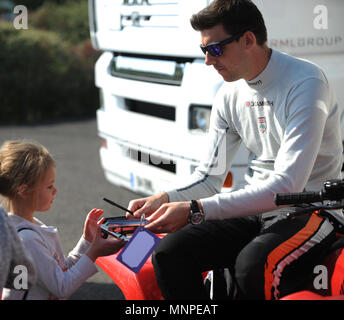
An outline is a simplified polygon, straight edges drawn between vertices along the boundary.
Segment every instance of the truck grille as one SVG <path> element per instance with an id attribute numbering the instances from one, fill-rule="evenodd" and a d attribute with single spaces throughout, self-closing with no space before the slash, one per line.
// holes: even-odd
<path id="1" fill-rule="evenodd" d="M 129 111 L 147 115 L 167 120 L 174 121 L 176 120 L 176 112 L 175 108 L 171 106 L 163 105 L 147 102 L 137 100 L 129 99 L 125 98 L 124 101 L 127 110 Z"/>
<path id="2" fill-rule="evenodd" d="M 133 27 L 166 28 L 178 28 L 178 19 L 179 11 L 178 13 L 179 0 L 171 1 L 173 0 L 124 0 L 122 4 L 120 9 L 120 13 L 121 29 L 128 27 Z"/>

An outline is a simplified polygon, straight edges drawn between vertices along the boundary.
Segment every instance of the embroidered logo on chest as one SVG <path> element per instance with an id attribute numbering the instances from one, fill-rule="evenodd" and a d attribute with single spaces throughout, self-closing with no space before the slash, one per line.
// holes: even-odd
<path id="1" fill-rule="evenodd" d="M 267 128 L 267 124 L 266 119 L 265 117 L 258 117 L 258 124 L 259 130 L 261 133 L 265 133 L 265 132 Z"/>

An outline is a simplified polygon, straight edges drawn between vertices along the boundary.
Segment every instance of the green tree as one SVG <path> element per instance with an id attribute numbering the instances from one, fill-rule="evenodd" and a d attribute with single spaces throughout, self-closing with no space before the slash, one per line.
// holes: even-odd
<path id="1" fill-rule="evenodd" d="M 14 30 L 10 24 L 0 24 L 0 58 L 2 71 L 0 75 L 0 94 L 1 122 L 31 122 L 61 119 L 68 117 L 83 116 L 93 116 L 97 105 L 97 91 L 94 85 L 93 76 L 93 68 L 88 59 L 82 59 L 82 47 L 72 47 L 55 32 L 39 30 Z"/>

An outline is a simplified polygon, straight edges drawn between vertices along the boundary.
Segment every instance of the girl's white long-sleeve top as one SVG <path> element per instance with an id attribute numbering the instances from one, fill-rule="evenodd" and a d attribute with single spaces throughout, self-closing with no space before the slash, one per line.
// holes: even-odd
<path id="1" fill-rule="evenodd" d="M 24 228 L 28 228 L 19 232 L 19 236 L 22 238 L 25 250 L 29 253 L 34 263 L 37 276 L 37 282 L 29 291 L 26 299 L 34 300 L 63 299 L 67 298 L 72 294 L 90 277 L 98 271 L 94 263 L 85 253 L 91 244 L 82 237 L 81 237 L 75 248 L 70 252 L 66 258 L 63 253 L 57 229 L 51 226 L 47 226 L 35 218 L 38 224 L 32 223 L 16 215 L 9 215 L 17 230 Z M 3 289 L 3 300 L 23 299 L 23 291 L 11 289 Z"/>
<path id="2" fill-rule="evenodd" d="M 214 100 L 209 131 L 209 142 L 208 151 L 204 160 L 185 184 L 176 189 L 168 191 L 170 202 L 200 199 L 207 219 L 222 219 L 257 214 L 276 209 L 273 199 L 276 193 L 300 192 L 305 189 L 309 191 L 320 191 L 327 179 L 341 179 L 342 155 L 342 143 L 340 125 L 341 110 L 336 102 L 335 96 L 326 77 L 320 68 L 310 62 L 292 57 L 273 49 L 268 65 L 256 78 L 250 81 L 240 80 L 231 83 L 225 82 L 219 90 Z M 250 152 L 250 156 L 246 178 L 247 184 L 244 188 L 230 193 L 219 193 L 241 142 Z"/>

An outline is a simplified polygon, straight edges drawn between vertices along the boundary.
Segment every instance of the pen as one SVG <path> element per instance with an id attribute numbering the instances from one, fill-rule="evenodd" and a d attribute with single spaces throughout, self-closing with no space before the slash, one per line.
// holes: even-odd
<path id="1" fill-rule="evenodd" d="M 132 215 L 134 215 L 134 212 L 133 212 L 122 206 L 114 202 L 113 201 L 106 198 L 103 198 L 103 200 L 111 204 L 112 205 L 117 207 L 127 212 L 128 212 Z"/>

